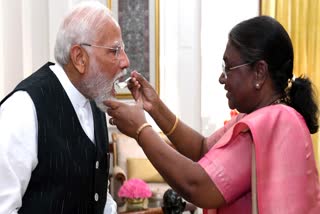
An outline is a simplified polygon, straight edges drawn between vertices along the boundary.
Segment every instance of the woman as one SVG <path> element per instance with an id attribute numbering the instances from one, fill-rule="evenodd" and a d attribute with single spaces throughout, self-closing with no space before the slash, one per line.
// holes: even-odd
<path id="1" fill-rule="evenodd" d="M 242 22 L 235 26 L 229 34 L 229 38 L 223 58 L 223 71 L 219 79 L 227 92 L 228 104 L 231 109 L 236 109 L 241 113 L 220 129 L 207 138 L 192 129 L 178 119 L 159 98 L 156 93 L 143 77 L 136 72 L 132 72 L 132 78 L 129 87 L 137 102 L 136 106 L 113 101 L 104 102 L 109 108 L 108 113 L 111 117 L 109 122 L 116 125 L 120 131 L 136 139 L 152 163 L 164 178 L 182 197 L 200 207 L 207 208 L 207 213 L 214 213 L 214 208 L 219 213 L 307 213 L 320 213 L 320 193 L 319 180 L 313 153 L 310 133 L 316 133 L 318 129 L 318 108 L 314 99 L 310 80 L 304 77 L 294 78 L 293 73 L 293 49 L 291 41 L 286 31 L 275 19 L 265 16 L 260 16 Z M 162 141 L 158 135 L 146 121 L 143 110 L 147 111 L 175 146 L 177 150 L 173 149 Z"/>

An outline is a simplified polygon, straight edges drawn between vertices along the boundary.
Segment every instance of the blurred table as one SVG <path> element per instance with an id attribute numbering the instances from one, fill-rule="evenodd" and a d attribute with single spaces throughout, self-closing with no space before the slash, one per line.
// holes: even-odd
<path id="1" fill-rule="evenodd" d="M 150 208 L 143 210 L 128 212 L 120 212 L 120 214 L 163 214 L 162 208 L 160 207 L 156 207 L 158 208 Z"/>
<path id="2" fill-rule="evenodd" d="M 160 207 L 156 207 L 158 208 L 150 208 L 143 210 L 128 212 L 119 212 L 119 214 L 163 214 L 162 208 Z M 196 208 L 193 204 L 187 203 L 185 210 L 185 211 L 189 211 L 191 214 L 196 212 Z"/>

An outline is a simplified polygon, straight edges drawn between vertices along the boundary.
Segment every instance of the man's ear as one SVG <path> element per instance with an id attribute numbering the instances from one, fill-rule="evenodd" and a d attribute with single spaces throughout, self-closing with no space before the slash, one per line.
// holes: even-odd
<path id="1" fill-rule="evenodd" d="M 75 45 L 71 47 L 70 54 L 71 61 L 72 63 L 79 73 L 83 74 L 85 71 L 86 66 L 88 61 L 88 56 L 85 50 L 79 45 Z"/>
<path id="2" fill-rule="evenodd" d="M 263 60 L 258 60 L 255 64 L 255 83 L 254 83 L 256 88 L 259 89 L 260 89 L 267 79 L 269 74 L 268 69 L 268 64 Z"/>

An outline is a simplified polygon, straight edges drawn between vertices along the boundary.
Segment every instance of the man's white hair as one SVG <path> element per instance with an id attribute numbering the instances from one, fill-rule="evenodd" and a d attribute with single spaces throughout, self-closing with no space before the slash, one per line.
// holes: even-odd
<path id="1" fill-rule="evenodd" d="M 78 4 L 66 15 L 59 29 L 57 34 L 55 46 L 54 51 L 55 60 L 61 65 L 65 65 L 69 62 L 70 58 L 70 49 L 72 45 L 83 43 L 91 43 L 98 39 L 98 35 L 105 30 L 105 24 L 108 19 L 112 18 L 110 10 L 105 6 L 99 2 L 95 1 L 86 1 Z"/>

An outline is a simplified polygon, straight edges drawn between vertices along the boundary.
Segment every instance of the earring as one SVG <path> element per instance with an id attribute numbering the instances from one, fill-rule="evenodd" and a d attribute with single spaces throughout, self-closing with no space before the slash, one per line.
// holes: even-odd
<path id="1" fill-rule="evenodd" d="M 257 90 L 258 89 L 260 88 L 260 84 L 258 82 L 256 85 Z"/>

